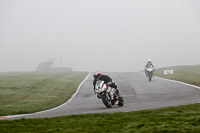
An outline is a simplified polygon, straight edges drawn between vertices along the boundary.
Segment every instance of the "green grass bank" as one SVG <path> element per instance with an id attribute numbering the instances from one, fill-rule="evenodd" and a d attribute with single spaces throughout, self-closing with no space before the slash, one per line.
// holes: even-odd
<path id="1" fill-rule="evenodd" d="M 176 66 L 168 67 L 157 69 L 156 70 L 155 75 L 159 77 L 175 80 L 180 81 L 194 85 L 199 86 L 200 86 L 200 65 L 194 65 L 192 66 Z M 164 70 L 173 70 L 174 74 L 164 75 Z"/>
<path id="2" fill-rule="evenodd" d="M 130 112 L 112 113 L 111 114 L 105 113 L 93 114 L 79 115 L 75 115 L 60 117 L 51 118 L 29 119 L 24 119 L 24 118 L 16 120 L 0 120 L 0 129 L 1 133 L 71 133 L 69 132 L 78 133 L 105 133 L 109 132 L 116 133 L 118 132 L 123 133 L 127 132 L 128 133 L 136 132 L 137 133 L 158 133 L 162 132 L 169 133 L 192 133 L 190 132 L 196 133 L 200 132 L 200 104 L 191 104 L 193 105 L 188 105 L 175 107 L 171 107 L 158 109 L 137 111 Z"/>
<path id="3" fill-rule="evenodd" d="M 78 86 L 88 73 L 89 72 L 16 72 L 8 73 L 10 72 L 6 73 L 0 73 L 0 116 L 1 116 L 30 113 L 36 112 L 52 108 L 62 104 L 63 103 L 67 101 L 76 90 Z"/>

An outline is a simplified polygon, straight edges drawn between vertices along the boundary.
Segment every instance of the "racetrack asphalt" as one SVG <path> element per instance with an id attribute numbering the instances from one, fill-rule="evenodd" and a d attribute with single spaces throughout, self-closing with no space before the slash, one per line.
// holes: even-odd
<path id="1" fill-rule="evenodd" d="M 175 106 L 189 104 L 196 103 L 200 102 L 200 89 L 190 86 L 156 77 L 153 77 L 152 81 L 148 81 L 144 73 L 140 72 L 108 72 L 106 73 L 102 73 L 108 75 L 116 82 L 121 93 L 124 98 L 124 106 L 120 107 L 116 105 L 111 108 L 106 108 L 102 101 L 102 100 L 97 98 L 93 90 L 93 75 L 89 74 L 87 78 L 83 83 L 74 98 L 67 103 L 59 107 L 53 109 L 35 113 L 22 115 L 12 116 L 8 116 L 2 119 L 7 120 L 26 118 L 38 118 L 51 117 L 71 115 L 77 114 L 100 113 L 126 112 L 130 111 L 134 111 L 148 109 L 163 108 L 161 107 Z"/>

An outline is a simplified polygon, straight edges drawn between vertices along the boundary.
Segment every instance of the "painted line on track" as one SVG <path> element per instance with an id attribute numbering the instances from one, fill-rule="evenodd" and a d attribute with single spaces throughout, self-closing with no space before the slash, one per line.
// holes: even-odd
<path id="1" fill-rule="evenodd" d="M 154 77 L 160 79 L 161 79 L 173 82 L 182 84 L 188 86 L 193 87 L 199 89 L 200 89 L 200 87 L 186 83 L 180 81 L 169 79 L 163 78 L 156 76 Z M 145 72 L 140 72 L 143 73 Z"/>
<path id="2" fill-rule="evenodd" d="M 76 91 L 70 98 L 71 99 L 69 99 L 64 103 L 61 105 L 51 109 L 38 112 L 27 114 L 14 115 L 6 116 L 0 116 L 0 119 L 10 118 L 24 116 L 35 114 L 41 113 L 54 110 L 63 106 L 69 103 L 69 101 L 70 103 L 72 99 L 76 96 L 82 85 L 88 78 L 91 73 L 90 71 L 89 73 L 79 85 Z"/>

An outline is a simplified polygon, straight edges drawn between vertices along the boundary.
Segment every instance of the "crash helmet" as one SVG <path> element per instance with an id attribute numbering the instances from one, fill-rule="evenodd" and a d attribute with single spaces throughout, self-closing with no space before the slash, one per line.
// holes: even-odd
<path id="1" fill-rule="evenodd" d="M 147 63 L 152 63 L 151 59 L 148 59 Z"/>
<path id="2" fill-rule="evenodd" d="M 97 79 L 101 77 L 101 72 L 97 71 L 93 74 L 93 75 L 95 79 Z"/>

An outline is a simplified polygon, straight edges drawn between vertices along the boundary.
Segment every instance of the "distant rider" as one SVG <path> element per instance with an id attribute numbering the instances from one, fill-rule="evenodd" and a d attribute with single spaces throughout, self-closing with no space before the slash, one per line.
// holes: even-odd
<path id="1" fill-rule="evenodd" d="M 118 88 L 117 90 L 117 85 L 114 81 L 113 83 L 112 80 L 109 76 L 106 75 L 102 75 L 101 73 L 97 71 L 98 72 L 96 72 L 92 75 L 94 76 L 93 85 L 95 90 L 96 81 L 97 82 L 99 80 L 104 81 L 105 84 L 110 87 L 114 88 L 116 90 L 116 94 L 119 95 L 120 95 Z"/>
<path id="2" fill-rule="evenodd" d="M 153 64 L 151 59 L 148 59 L 147 63 L 146 63 L 144 68 L 146 76 L 147 76 L 147 68 L 153 67 L 154 70 L 152 71 L 155 72 L 155 68 Z M 153 75 L 154 77 L 154 74 Z"/>

